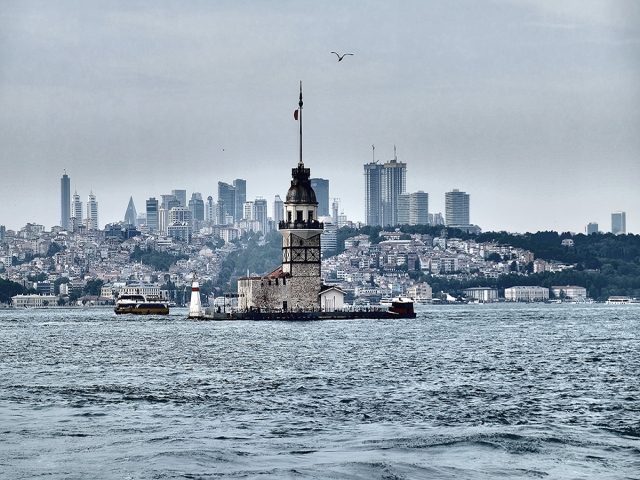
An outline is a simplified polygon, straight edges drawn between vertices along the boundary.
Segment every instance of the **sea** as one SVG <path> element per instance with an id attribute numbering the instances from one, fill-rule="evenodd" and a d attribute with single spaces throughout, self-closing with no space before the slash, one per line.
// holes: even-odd
<path id="1" fill-rule="evenodd" d="M 90 308 L 25 310 L 0 310 L 0 478 L 13 479 L 266 479 L 482 479 L 495 478 L 640 479 L 640 306 L 591 304 L 482 304 L 478 305 L 420 306 L 416 320 L 372 320 L 224 322 L 186 320 L 187 309 L 172 309 L 171 315 L 152 317 L 117 316 L 109 309 Z"/>

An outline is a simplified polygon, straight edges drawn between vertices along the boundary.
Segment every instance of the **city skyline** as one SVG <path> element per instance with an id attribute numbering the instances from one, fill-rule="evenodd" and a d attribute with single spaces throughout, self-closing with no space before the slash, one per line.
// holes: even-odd
<path id="1" fill-rule="evenodd" d="M 371 159 L 370 144 L 380 145 L 374 160 L 387 161 L 396 143 L 399 157 L 412 167 L 406 190 L 429 192 L 431 212 L 444 212 L 444 192 L 457 188 L 474 196 L 472 221 L 486 230 L 528 231 L 549 230 L 582 232 L 589 221 L 608 226 L 611 211 L 628 211 L 627 232 L 639 232 L 640 196 L 634 182 L 640 177 L 638 96 L 640 16 L 636 5 L 625 2 L 582 2 L 558 6 L 551 2 L 475 2 L 460 6 L 423 2 L 365 7 L 355 3 L 286 6 L 246 2 L 231 6 L 157 3 L 153 10 L 140 6 L 79 5 L 53 1 L 35 8 L 28 3 L 2 4 L 0 19 L 3 76 L 0 80 L 0 152 L 7 181 L 0 194 L 4 208 L 0 222 L 13 230 L 28 222 L 58 225 L 60 213 L 47 199 L 59 195 L 57 180 L 65 167 L 75 186 L 91 187 L 99 199 L 102 224 L 120 219 L 131 195 L 137 205 L 177 185 L 215 198 L 215 183 L 240 176 L 253 185 L 265 184 L 254 192 L 270 199 L 287 191 L 281 175 L 297 156 L 297 126 L 291 116 L 299 80 L 305 81 L 305 161 L 319 178 L 330 179 L 332 197 L 338 197 L 349 219 L 365 221 L 361 166 Z M 336 48 L 355 54 L 340 63 L 329 53 Z M 528 215 L 504 216 L 506 206 L 514 206 Z M 335 18 L 357 19 L 359 28 L 353 29 Z M 37 189 L 38 196 L 20 195 L 27 185 Z M 555 207 L 571 201 L 572 209 Z M 611 175 L 602 175 L 603 164 Z"/>

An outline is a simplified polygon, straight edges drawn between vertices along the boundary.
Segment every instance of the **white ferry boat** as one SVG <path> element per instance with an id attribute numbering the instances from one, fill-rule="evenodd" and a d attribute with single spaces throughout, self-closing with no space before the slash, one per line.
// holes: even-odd
<path id="1" fill-rule="evenodd" d="M 606 304 L 615 305 L 640 304 L 640 301 L 637 299 L 624 296 L 610 296 L 608 300 L 605 302 Z"/>
<path id="2" fill-rule="evenodd" d="M 143 294 L 124 294 L 119 296 L 114 311 L 117 314 L 161 315 L 165 315 L 169 313 L 169 303 L 167 299 L 163 297 Z"/>

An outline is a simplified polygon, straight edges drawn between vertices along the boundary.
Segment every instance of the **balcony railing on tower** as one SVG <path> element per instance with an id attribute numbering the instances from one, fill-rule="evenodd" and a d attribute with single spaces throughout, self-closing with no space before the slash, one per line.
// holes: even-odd
<path id="1" fill-rule="evenodd" d="M 283 220 L 279 222 L 279 230 L 286 229 L 324 229 L 324 223 L 316 220 L 308 221 L 300 220 L 296 220 L 290 222 Z"/>

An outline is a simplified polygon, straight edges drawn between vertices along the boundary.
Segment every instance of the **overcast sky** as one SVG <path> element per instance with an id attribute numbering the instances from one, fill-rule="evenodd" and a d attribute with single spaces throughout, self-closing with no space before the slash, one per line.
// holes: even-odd
<path id="1" fill-rule="evenodd" d="M 141 213 L 146 198 L 181 189 L 217 198 L 217 182 L 247 178 L 247 197 L 264 196 L 271 203 L 275 194 L 285 195 L 298 154 L 298 129 L 293 117 L 301 79 L 304 87 L 304 159 L 313 176 L 330 179 L 330 197 L 338 197 L 349 220 L 364 220 L 364 164 L 372 159 L 372 143 L 377 161 L 391 160 L 395 144 L 399 161 L 407 162 L 407 190 L 429 192 L 430 212 L 444 212 L 444 192 L 456 187 L 471 195 L 471 222 L 487 230 L 530 231 L 549 230 L 582 232 L 589 221 L 599 222 L 602 231 L 609 231 L 611 211 L 627 211 L 627 231 L 640 234 L 640 2 L 598 0 L 464 1 L 321 1 L 65 2 L 0 1 L 0 223 L 14 230 L 31 221 L 50 227 L 60 223 L 60 178 L 65 168 L 83 202 L 92 189 L 99 203 L 100 225 L 123 219 L 130 195 Z M 331 51 L 354 53 L 339 62 Z"/>

